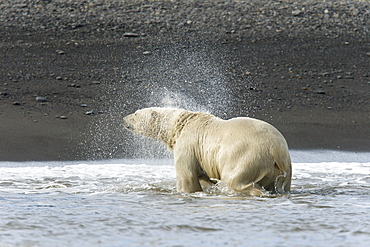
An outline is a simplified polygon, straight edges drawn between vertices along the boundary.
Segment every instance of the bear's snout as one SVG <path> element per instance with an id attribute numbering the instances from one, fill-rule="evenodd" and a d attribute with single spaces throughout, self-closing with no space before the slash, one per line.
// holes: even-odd
<path id="1" fill-rule="evenodd" d="M 124 127 L 129 130 L 132 130 L 133 129 L 132 126 L 126 123 L 124 123 Z"/>
<path id="2" fill-rule="evenodd" d="M 123 118 L 123 124 L 124 128 L 125 128 L 132 131 L 133 129 L 133 125 L 129 123 L 131 122 L 129 120 L 131 115 L 129 115 Z"/>

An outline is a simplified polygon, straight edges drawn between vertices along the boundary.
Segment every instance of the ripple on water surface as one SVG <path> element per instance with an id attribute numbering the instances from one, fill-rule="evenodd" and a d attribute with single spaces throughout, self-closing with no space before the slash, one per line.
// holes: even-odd
<path id="1" fill-rule="evenodd" d="M 242 246 L 247 243 L 254 246 L 283 246 L 287 245 L 302 246 L 366 246 L 370 239 L 370 203 L 368 199 L 370 195 L 370 165 L 365 154 L 363 161 L 353 162 L 319 162 L 313 163 L 293 162 L 292 193 L 284 195 L 267 195 L 263 197 L 244 197 L 235 193 L 223 184 L 208 188 L 203 192 L 184 194 L 176 192 L 176 178 L 172 160 L 117 160 L 81 163 L 72 162 L 8 163 L 0 162 L 0 219 L 0 246 L 79 246 L 83 245 L 96 246 L 202 246 L 217 245 Z"/>

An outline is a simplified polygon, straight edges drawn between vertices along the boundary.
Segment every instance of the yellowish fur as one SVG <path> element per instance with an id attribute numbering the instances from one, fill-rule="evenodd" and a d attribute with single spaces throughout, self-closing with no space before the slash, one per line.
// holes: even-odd
<path id="1" fill-rule="evenodd" d="M 271 125 L 263 121 L 251 118 L 242 117 L 224 120 L 207 113 L 186 111 L 182 109 L 170 108 L 145 108 L 124 118 L 125 126 L 135 133 L 163 141 L 174 153 L 175 165 L 177 177 L 177 191 L 190 193 L 202 190 L 199 180 L 211 181 L 211 179 L 222 180 L 235 190 L 253 196 L 261 196 L 265 190 L 279 193 L 290 192 L 291 178 L 291 162 L 287 144 L 281 133 Z"/>

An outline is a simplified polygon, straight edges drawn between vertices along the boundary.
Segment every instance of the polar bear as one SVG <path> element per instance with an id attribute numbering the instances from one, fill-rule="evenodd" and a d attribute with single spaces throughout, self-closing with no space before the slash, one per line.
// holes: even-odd
<path id="1" fill-rule="evenodd" d="M 234 190 L 250 196 L 261 196 L 266 190 L 275 193 L 284 193 L 290 191 L 292 171 L 287 142 L 281 133 L 271 125 L 263 121 L 246 117 L 240 117 L 224 120 L 207 113 L 197 112 L 174 108 L 164 108 L 155 107 L 138 110 L 133 114 L 124 117 L 124 127 L 137 134 L 163 141 L 173 153 L 174 157 L 178 191 L 188 193 L 203 191 L 199 180 L 205 180 L 211 183 L 215 180 L 220 180 L 226 183 Z"/>

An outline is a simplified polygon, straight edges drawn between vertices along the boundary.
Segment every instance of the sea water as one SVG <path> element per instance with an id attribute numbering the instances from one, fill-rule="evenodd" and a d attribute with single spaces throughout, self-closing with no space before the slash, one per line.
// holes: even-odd
<path id="1" fill-rule="evenodd" d="M 267 195 L 260 197 L 245 197 L 234 192 L 223 183 L 207 188 L 202 192 L 188 194 L 176 192 L 176 178 L 172 159 L 155 159 L 111 160 L 84 162 L 0 162 L 0 246 L 182 246 L 368 246 L 370 239 L 370 154 L 327 151 L 292 151 L 293 167 L 292 192 L 284 195 Z"/>

